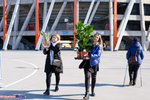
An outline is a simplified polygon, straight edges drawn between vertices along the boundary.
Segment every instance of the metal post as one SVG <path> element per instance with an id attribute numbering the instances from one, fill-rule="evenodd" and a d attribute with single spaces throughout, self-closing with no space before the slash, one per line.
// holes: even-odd
<path id="1" fill-rule="evenodd" d="M 6 36 L 7 36 L 7 18 L 6 5 L 6 0 L 3 0 L 3 44 L 4 44 Z"/>
<path id="2" fill-rule="evenodd" d="M 61 8 L 60 9 L 60 10 L 55 20 L 53 25 L 49 34 L 51 35 L 54 31 L 58 23 L 63 12 L 67 4 L 67 0 L 65 0 Z"/>
<path id="3" fill-rule="evenodd" d="M 11 6 L 12 5 L 9 5 L 11 4 L 7 5 L 7 10 L 6 8 L 7 16 L 10 10 Z M 3 19 L 2 17 L 0 24 L 0 31 L 1 31 L 3 27 L 2 28 L 3 23 Z M 4 7 L 4 6 L 3 5 L 3 7 Z"/>
<path id="4" fill-rule="evenodd" d="M 112 0 L 110 0 L 109 5 L 109 21 L 110 27 L 109 25 L 110 29 L 110 50 L 113 51 L 113 4 Z"/>
<path id="5" fill-rule="evenodd" d="M 46 17 L 47 11 L 47 1 L 44 1 L 44 5 L 43 14 L 43 23 L 44 25 L 44 21 Z"/>
<path id="6" fill-rule="evenodd" d="M 92 0 L 92 1 L 87 14 L 85 19 L 84 24 L 87 24 L 88 20 L 92 10 L 95 0 Z"/>
<path id="7" fill-rule="evenodd" d="M 12 46 L 13 51 L 15 47 L 16 38 L 18 30 L 19 18 L 19 7 L 17 13 L 15 20 L 14 27 L 14 28 L 13 41 Z"/>
<path id="8" fill-rule="evenodd" d="M 39 37 L 39 0 L 34 1 L 36 2 L 35 14 L 36 18 L 35 21 L 36 25 L 35 38 L 35 45 L 36 47 Z"/>
<path id="9" fill-rule="evenodd" d="M 77 0 L 74 0 L 74 32 L 76 33 L 77 32 L 75 26 L 77 23 Z M 74 35 L 74 48 L 76 44 L 75 34 Z"/>
<path id="10" fill-rule="evenodd" d="M 3 46 L 3 50 L 6 50 L 7 48 L 8 43 L 9 41 L 10 35 L 12 31 L 13 23 L 14 25 L 14 19 L 15 21 L 17 11 L 19 6 L 20 0 L 17 0 L 16 3 L 15 7 L 11 20 L 8 31 L 7 36 L 5 42 Z"/>
<path id="11" fill-rule="evenodd" d="M 114 15 L 113 26 L 114 24 L 113 29 L 114 27 L 113 33 L 114 31 L 113 36 L 113 49 L 114 49 L 117 43 L 117 0 L 114 0 Z"/>
<path id="12" fill-rule="evenodd" d="M 135 2 L 135 0 L 131 0 L 130 3 L 129 2 L 127 9 L 126 7 L 126 11 L 123 19 L 121 23 L 119 28 L 117 36 L 118 35 L 119 36 L 116 46 L 114 50 L 116 50 L 116 52 L 119 48 L 120 43 L 122 39 L 124 31 L 125 31 L 125 28 L 127 24 L 131 11 Z"/>
<path id="13" fill-rule="evenodd" d="M 51 15 L 52 10 L 55 2 L 55 0 L 52 0 L 51 3 L 51 5 L 50 6 L 46 17 L 42 28 L 42 31 L 45 32 L 49 19 Z M 37 44 L 35 50 L 39 50 L 39 48 L 43 37 L 40 33 L 40 36 Z"/>
<path id="14" fill-rule="evenodd" d="M 141 24 L 142 38 L 142 46 L 144 51 L 147 51 L 146 46 L 146 37 L 145 26 L 144 13 L 144 9 L 143 0 L 139 0 L 141 1 L 140 4 L 140 10 L 141 20 Z"/>
<path id="15" fill-rule="evenodd" d="M 150 41 L 150 24 L 147 32 L 146 40 L 147 46 L 147 51 L 149 49 L 150 51 L 150 45 L 149 47 Z"/>
<path id="16" fill-rule="evenodd" d="M 93 19 L 97 9 L 98 9 L 99 3 L 100 5 L 100 0 L 98 0 L 94 9 L 89 20 L 89 23 L 88 24 L 90 25 Z"/>
<path id="17" fill-rule="evenodd" d="M 28 14 L 22 27 L 20 31 L 16 40 L 15 48 L 13 49 L 17 49 L 18 46 L 21 40 L 23 32 L 26 28 L 31 18 L 34 11 L 35 5 L 35 3 L 33 3 Z"/>

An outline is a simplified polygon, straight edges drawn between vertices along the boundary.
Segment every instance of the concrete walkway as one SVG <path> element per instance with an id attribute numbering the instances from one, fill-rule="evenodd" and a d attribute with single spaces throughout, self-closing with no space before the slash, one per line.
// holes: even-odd
<path id="1" fill-rule="evenodd" d="M 43 55 L 42 51 L 0 51 L 2 56 L 3 79 L 1 81 L 0 79 L 0 84 L 4 83 L 5 87 L 1 88 L 0 89 L 0 100 L 22 100 L 20 99 L 27 100 L 78 100 L 82 100 L 83 97 L 85 92 L 84 83 L 84 74 L 82 69 L 78 69 L 78 65 L 80 64 L 81 60 L 75 60 L 74 57 L 76 57 L 76 52 L 72 51 L 62 51 L 62 55 L 64 68 L 64 72 L 65 73 L 61 74 L 61 79 L 58 92 L 54 92 L 55 84 L 55 77 L 53 73 L 51 87 L 50 91 L 50 95 L 48 96 L 43 95 L 43 91 L 44 92 L 46 88 L 45 79 L 44 67 L 45 61 L 45 55 Z M 93 97 L 90 96 L 90 100 L 150 100 L 150 52 L 144 52 L 145 56 L 143 63 L 141 66 L 142 70 L 142 88 L 140 85 L 140 73 L 138 73 L 137 84 L 136 86 L 128 86 L 129 80 L 128 72 L 127 75 L 126 80 L 125 87 L 123 87 L 123 82 L 125 74 L 126 64 L 127 63 L 126 58 L 126 52 L 128 51 L 123 51 L 113 52 L 107 51 L 103 53 L 101 57 L 100 70 L 97 75 L 97 82 L 95 90 L 96 95 L 97 96 Z M 5 97 L 9 97 L 7 96 L 13 96 L 9 99 L 3 98 Z"/>

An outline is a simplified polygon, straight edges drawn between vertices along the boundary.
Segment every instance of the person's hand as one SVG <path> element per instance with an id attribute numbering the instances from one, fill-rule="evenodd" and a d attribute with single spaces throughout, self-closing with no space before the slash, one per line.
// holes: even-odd
<path id="1" fill-rule="evenodd" d="M 50 45 L 50 41 L 44 41 L 43 43 L 44 45 L 44 47 L 47 51 Z"/>
<path id="2" fill-rule="evenodd" d="M 84 58 L 87 60 L 91 58 L 88 56 Z"/>

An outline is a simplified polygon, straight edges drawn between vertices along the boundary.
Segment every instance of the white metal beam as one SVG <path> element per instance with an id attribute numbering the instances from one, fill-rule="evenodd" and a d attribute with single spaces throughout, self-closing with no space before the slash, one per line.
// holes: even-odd
<path id="1" fill-rule="evenodd" d="M 67 4 L 67 0 L 65 0 L 61 8 L 60 9 L 59 13 L 58 14 L 52 27 L 49 34 L 51 36 L 53 33 L 58 23 L 63 12 Z"/>
<path id="2" fill-rule="evenodd" d="M 14 11 L 12 16 L 11 21 L 9 25 L 7 36 L 3 46 L 3 50 L 6 50 L 7 48 L 8 43 L 9 41 L 10 35 L 12 31 L 13 23 L 14 25 L 14 20 L 15 20 L 18 9 L 20 1 L 21 0 L 17 0 L 16 3 Z"/>
<path id="3" fill-rule="evenodd" d="M 142 39 L 141 43 L 142 41 L 142 46 L 144 51 L 147 51 L 146 46 L 146 37 L 145 26 L 144 13 L 144 7 L 143 0 L 139 0 L 141 1 L 140 4 L 140 9 L 141 21 L 141 25 L 142 37 L 141 41 Z"/>
<path id="4" fill-rule="evenodd" d="M 17 49 L 22 37 L 23 31 L 25 31 L 25 29 L 26 29 L 29 22 L 31 18 L 35 8 L 35 2 L 34 2 L 31 7 L 29 12 L 26 18 L 22 27 L 16 40 L 16 43 L 14 48 L 12 49 Z"/>
<path id="5" fill-rule="evenodd" d="M 42 31 L 45 32 L 47 25 L 49 21 L 49 19 L 51 15 L 52 10 L 55 2 L 55 0 L 52 0 L 51 3 L 51 5 L 50 6 L 46 17 L 42 28 Z M 39 50 L 39 46 L 40 47 L 43 36 L 42 37 L 41 33 L 37 44 L 35 50 Z"/>
<path id="6" fill-rule="evenodd" d="M 101 0 L 98 0 L 94 9 L 89 20 L 89 25 L 90 25 L 92 21 L 97 10 Z"/>
<path id="7" fill-rule="evenodd" d="M 19 18 L 19 7 L 17 13 L 15 20 L 14 27 L 13 42 L 12 44 L 12 48 L 14 51 L 16 39 L 16 35 L 18 31 Z"/>
<path id="8" fill-rule="evenodd" d="M 46 17 L 47 11 L 47 1 L 44 1 L 44 5 L 43 14 L 43 23 L 44 25 L 44 21 Z"/>
<path id="9" fill-rule="evenodd" d="M 113 1 L 111 0 L 109 2 L 109 21 L 110 35 L 110 50 L 113 51 Z"/>
<path id="10" fill-rule="evenodd" d="M 124 34 L 125 28 L 127 24 L 131 11 L 135 2 L 135 0 L 131 0 L 126 9 L 124 17 L 119 27 L 118 34 L 117 33 L 118 38 L 116 46 L 114 50 L 117 51 L 119 48 L 123 35 Z"/>
<path id="11" fill-rule="evenodd" d="M 92 0 L 92 1 L 89 8 L 88 12 L 85 19 L 84 24 L 87 24 L 88 20 L 92 10 L 95 0 Z"/>
<path id="12" fill-rule="evenodd" d="M 8 16 L 11 6 L 10 4 L 8 5 L 6 11 Z M 0 31 L 1 31 L 3 27 L 2 28 L 3 23 L 3 19 L 2 17 L 0 24 Z"/>

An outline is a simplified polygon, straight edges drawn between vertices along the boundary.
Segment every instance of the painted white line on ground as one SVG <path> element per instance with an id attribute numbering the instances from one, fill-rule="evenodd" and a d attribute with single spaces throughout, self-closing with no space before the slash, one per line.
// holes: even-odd
<path id="1" fill-rule="evenodd" d="M 34 72 L 33 72 L 27 76 L 19 80 L 5 86 L 4 88 L 11 86 L 24 80 L 30 77 L 34 74 L 35 74 L 38 69 L 38 67 L 32 63 L 28 62 L 15 59 L 10 59 L 13 60 L 18 61 L 29 64 L 33 66 L 34 66 L 35 69 Z M 2 89 L 3 89 L 3 88 L 2 87 Z M 0 90 L 1 90 L 1 89 L 0 88 Z"/>

